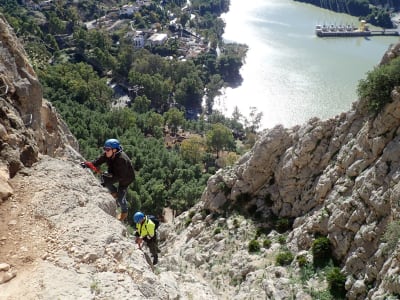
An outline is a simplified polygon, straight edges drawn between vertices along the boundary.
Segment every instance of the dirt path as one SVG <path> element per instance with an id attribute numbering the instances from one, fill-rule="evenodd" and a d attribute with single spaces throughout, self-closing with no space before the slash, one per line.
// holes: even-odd
<path id="1" fill-rule="evenodd" d="M 31 202 L 31 195 L 36 187 L 32 186 L 26 180 L 30 177 L 22 176 L 17 176 L 10 181 L 14 189 L 14 195 L 0 205 L 0 263 L 5 263 L 11 266 L 10 272 L 16 272 L 16 277 L 0 285 L 1 294 L 0 299 L 12 299 L 12 297 L 6 295 L 12 295 L 20 288 L 25 276 L 28 276 L 46 252 L 47 246 L 46 240 L 49 235 L 49 225 L 44 219 L 35 217 Z"/>

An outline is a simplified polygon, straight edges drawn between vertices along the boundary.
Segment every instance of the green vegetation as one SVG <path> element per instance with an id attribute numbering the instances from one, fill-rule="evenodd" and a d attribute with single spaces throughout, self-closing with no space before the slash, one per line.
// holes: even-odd
<path id="1" fill-rule="evenodd" d="M 367 78 L 360 81 L 358 87 L 358 94 L 361 99 L 366 105 L 369 111 L 373 113 L 378 113 L 383 108 L 385 104 L 391 101 L 391 93 L 394 88 L 400 85 L 400 57 L 398 57 L 392 60 L 391 60 L 389 64 L 382 65 L 375 68 L 367 73 Z"/>
<path id="2" fill-rule="evenodd" d="M 309 279 L 316 275 L 316 271 L 312 264 L 313 263 L 307 262 L 304 258 L 303 260 L 304 256 L 299 256 L 297 259 L 297 263 L 299 264 L 300 270 L 300 279 L 302 283 L 306 283 L 310 280 Z"/>
<path id="3" fill-rule="evenodd" d="M 221 227 L 217 227 L 217 229 L 216 227 L 213 233 L 215 235 L 219 234 L 220 232 L 221 234 Z"/>
<path id="4" fill-rule="evenodd" d="M 295 0 L 297 1 L 309 3 L 323 8 L 338 12 L 352 15 L 364 20 L 373 25 L 378 26 L 385 28 L 394 28 L 390 18 L 391 10 L 400 10 L 400 5 L 398 2 L 387 0 L 328 0 L 324 1 L 316 0 Z"/>
<path id="5" fill-rule="evenodd" d="M 185 227 L 188 227 L 192 222 L 192 218 L 189 217 L 185 219 Z"/>
<path id="6" fill-rule="evenodd" d="M 400 221 L 393 221 L 387 225 L 387 227 L 382 239 L 386 244 L 384 248 L 385 252 L 394 251 L 395 248 L 396 250 L 396 246 L 400 240 Z"/>
<path id="7" fill-rule="evenodd" d="M 331 294 L 328 290 L 317 290 L 313 289 L 309 292 L 312 297 L 312 299 L 325 300 L 339 300 L 337 299 L 333 298 Z"/>
<path id="8" fill-rule="evenodd" d="M 312 245 L 313 263 L 315 267 L 321 267 L 325 266 L 330 262 L 332 258 L 331 249 L 331 244 L 328 238 L 326 237 L 320 237 L 316 239 L 315 239 Z"/>
<path id="9" fill-rule="evenodd" d="M 346 277 L 341 271 L 338 267 L 334 267 L 330 269 L 329 269 L 326 275 L 326 278 L 329 286 L 329 290 L 333 297 L 334 296 L 336 300 L 337 299 L 345 299 L 346 293 L 345 285 Z"/>
<path id="10" fill-rule="evenodd" d="M 167 205 L 179 213 L 195 204 L 200 198 L 208 178 L 220 167 L 232 164 L 238 157 L 235 140 L 240 137 L 245 145 L 241 151 L 252 146 L 245 141 L 253 142 L 260 120 L 257 113 L 248 122 L 237 109 L 231 119 L 212 109 L 214 99 L 222 87 L 240 82 L 239 70 L 247 51 L 247 46 L 236 44 L 225 44 L 222 39 L 225 24 L 218 16 L 229 9 L 229 0 L 194 0 L 190 11 L 183 9 L 187 1 L 175 0 L 166 2 L 150 1 L 150 5 L 142 5 L 134 15 L 118 15 L 118 9 L 129 2 L 92 0 L 71 3 L 64 0 L 52 1 L 40 9 L 16 0 L 0 0 L 0 10 L 22 41 L 43 87 L 44 95 L 56 107 L 79 142 L 81 154 L 90 161 L 101 153 L 101 147 L 107 138 L 118 138 L 128 155 L 132 158 L 136 172 L 136 180 L 127 193 L 131 213 L 139 209 L 157 214 Z M 154 28 L 171 36 L 165 45 L 147 45 L 143 48 L 133 48 L 132 29 L 140 29 L 152 33 Z M 197 37 L 196 42 L 206 46 L 204 51 L 193 57 L 185 57 L 185 42 L 179 39 L 179 33 Z M 130 97 L 129 105 L 119 103 L 115 95 L 114 84 Z M 120 20 L 119 26 L 111 27 L 103 20 L 105 15 L 113 22 Z M 169 11 L 177 21 L 176 29 L 170 26 L 170 16 Z M 221 55 L 217 55 L 217 47 L 221 50 Z M 204 98 L 206 108 L 201 107 Z M 177 139 L 184 135 L 183 141 Z"/>
<path id="11" fill-rule="evenodd" d="M 206 136 L 207 144 L 211 150 L 213 150 L 216 154 L 217 159 L 219 156 L 220 151 L 225 150 L 223 149 L 229 150 L 233 150 L 235 149 L 235 145 L 234 141 L 233 136 L 230 129 L 223 125 L 224 124 L 216 123 L 218 124 L 213 124 L 211 130 L 208 131 Z"/>
<path id="12" fill-rule="evenodd" d="M 260 250 L 260 245 L 258 241 L 254 239 L 250 241 L 248 247 L 248 252 L 250 253 L 259 252 Z"/>
<path id="13" fill-rule="evenodd" d="M 95 279 L 91 279 L 93 280 L 91 284 L 90 285 L 90 289 L 91 293 L 95 294 L 96 295 L 100 293 L 101 291 L 99 284 L 99 283 L 100 282 Z"/>
<path id="14" fill-rule="evenodd" d="M 265 239 L 263 242 L 263 247 L 269 249 L 271 247 L 272 241 L 269 239 Z"/>
<path id="15" fill-rule="evenodd" d="M 279 233 L 283 233 L 290 229 L 290 224 L 289 219 L 285 218 L 278 218 L 278 219 L 275 224 L 275 228 Z"/>
<path id="16" fill-rule="evenodd" d="M 278 253 L 276 257 L 276 264 L 280 266 L 283 266 L 290 265 L 294 258 L 294 256 L 290 251 L 286 250 Z"/>
<path id="17" fill-rule="evenodd" d="M 307 259 L 305 255 L 300 255 L 296 257 L 296 260 L 300 268 L 301 268 L 305 267 L 308 263 Z"/>
<path id="18" fill-rule="evenodd" d="M 284 245 L 286 243 L 287 239 L 287 235 L 281 234 L 283 235 L 279 235 L 277 241 L 278 239 L 278 243 L 281 243 L 279 244 Z"/>

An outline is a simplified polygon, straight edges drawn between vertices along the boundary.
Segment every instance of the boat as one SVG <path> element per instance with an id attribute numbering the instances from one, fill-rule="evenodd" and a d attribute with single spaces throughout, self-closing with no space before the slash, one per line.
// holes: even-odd
<path id="1" fill-rule="evenodd" d="M 317 37 L 357 37 L 380 36 L 399 36 L 399 32 L 396 30 L 384 30 L 386 29 L 378 30 L 370 30 L 365 20 L 361 20 L 359 27 L 355 27 L 351 25 L 332 25 L 334 24 L 328 25 L 325 24 L 321 25 L 316 25 L 315 29 L 315 33 Z"/>

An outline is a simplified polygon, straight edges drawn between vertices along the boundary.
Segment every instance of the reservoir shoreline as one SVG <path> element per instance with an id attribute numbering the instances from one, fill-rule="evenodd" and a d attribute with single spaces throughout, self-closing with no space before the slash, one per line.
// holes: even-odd
<path id="1" fill-rule="evenodd" d="M 243 81 L 239 88 L 225 88 L 222 96 L 216 99 L 214 108 L 221 111 L 225 116 L 231 116 L 235 105 L 247 119 L 251 107 L 256 107 L 258 111 L 263 113 L 262 128 L 271 128 L 278 124 L 289 127 L 301 124 L 314 117 L 327 119 L 350 109 L 351 103 L 357 100 L 356 89 L 359 80 L 365 77 L 366 73 L 377 65 L 389 46 L 398 41 L 399 37 L 375 37 L 371 38 L 359 37 L 347 39 L 339 38 L 318 38 L 315 34 L 315 26 L 324 22 L 328 23 L 359 24 L 357 19 L 347 15 L 335 13 L 307 4 L 286 0 L 256 0 L 244 3 L 239 0 L 231 0 L 230 11 L 222 16 L 226 23 L 225 32 L 223 36 L 225 41 L 246 44 L 249 48 L 245 62 L 240 71 Z"/>

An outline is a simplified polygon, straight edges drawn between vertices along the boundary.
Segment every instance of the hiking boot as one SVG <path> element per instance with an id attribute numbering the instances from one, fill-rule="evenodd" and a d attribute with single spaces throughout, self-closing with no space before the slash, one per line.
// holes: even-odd
<path id="1" fill-rule="evenodd" d="M 117 218 L 119 220 L 122 222 L 127 218 L 128 214 L 129 213 L 122 213 L 118 215 Z"/>
<path id="2" fill-rule="evenodd" d="M 153 258 L 153 265 L 156 265 L 158 262 L 158 257 L 157 256 Z"/>

